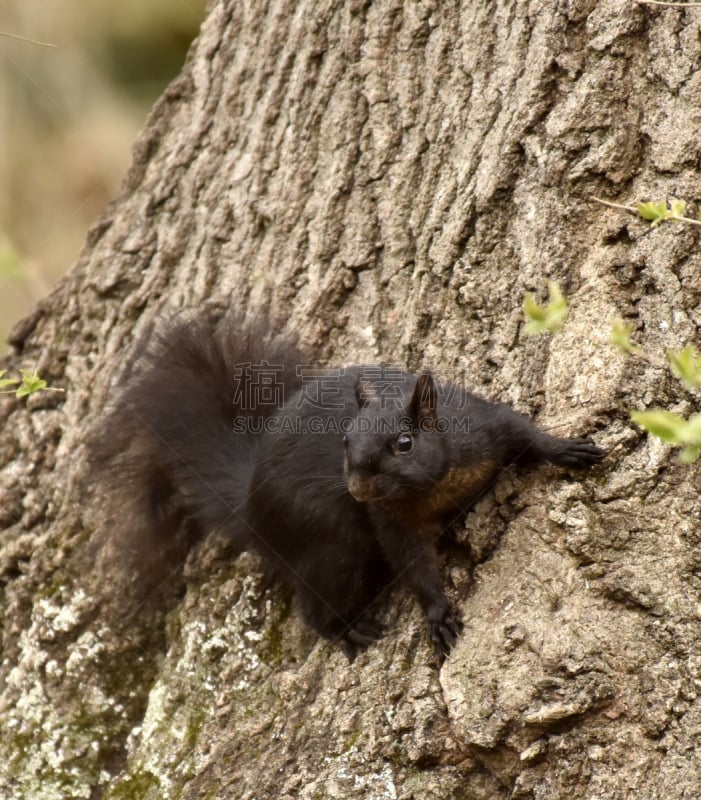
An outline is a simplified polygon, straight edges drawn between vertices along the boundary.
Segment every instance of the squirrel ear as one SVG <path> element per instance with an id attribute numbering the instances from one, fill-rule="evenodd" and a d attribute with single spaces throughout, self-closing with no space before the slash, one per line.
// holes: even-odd
<path id="1" fill-rule="evenodd" d="M 418 422 L 423 419 L 436 416 L 437 394 L 436 385 L 433 377 L 430 371 L 423 371 L 417 378 L 410 404 L 410 412 L 413 419 Z"/>
<path id="2" fill-rule="evenodd" d="M 366 408 L 375 396 L 374 388 L 372 384 L 361 375 L 357 379 L 355 383 L 355 396 L 359 409 Z"/>

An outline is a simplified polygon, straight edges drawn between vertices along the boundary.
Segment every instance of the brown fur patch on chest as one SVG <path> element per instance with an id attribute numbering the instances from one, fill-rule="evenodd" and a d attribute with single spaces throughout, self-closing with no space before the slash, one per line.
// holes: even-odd
<path id="1" fill-rule="evenodd" d="M 475 466 L 454 467 L 429 490 L 401 503 L 385 509 L 397 520 L 414 529 L 442 525 L 447 520 L 457 517 L 471 507 L 497 472 L 498 465 L 492 461 Z"/>

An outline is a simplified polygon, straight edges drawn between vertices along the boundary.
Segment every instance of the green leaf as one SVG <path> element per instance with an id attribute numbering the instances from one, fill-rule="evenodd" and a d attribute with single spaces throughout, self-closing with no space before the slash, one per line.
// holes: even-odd
<path id="1" fill-rule="evenodd" d="M 666 202 L 664 201 L 654 201 L 646 203 L 640 202 L 636 205 L 638 214 L 643 218 L 650 221 L 654 227 L 664 220 L 668 219 L 669 215 Z"/>
<path id="2" fill-rule="evenodd" d="M 633 326 L 626 324 L 621 318 L 617 318 L 613 320 L 609 338 L 609 342 L 624 351 L 629 353 L 634 354 L 640 351 L 640 346 L 631 340 L 631 334 L 633 330 Z"/>
<path id="3" fill-rule="evenodd" d="M 545 309 L 536 303 L 533 293 L 528 293 L 524 299 L 523 308 L 524 314 L 527 319 L 525 327 L 525 332 L 529 334 L 541 333 L 547 330 L 545 322 L 547 317 Z"/>
<path id="4" fill-rule="evenodd" d="M 646 411 L 633 411 L 630 415 L 632 420 L 643 429 L 659 438 L 663 441 L 674 444 L 683 444 L 685 431 L 688 424 L 684 419 L 673 413 L 660 409 Z"/>
<path id="5" fill-rule="evenodd" d="M 683 445 L 680 457 L 682 462 L 686 464 L 694 463 L 701 454 L 701 414 L 695 415 L 687 421 L 673 413 L 658 409 L 658 410 L 631 412 L 631 418 L 641 427 L 664 441 L 676 445 Z"/>
<path id="6" fill-rule="evenodd" d="M 701 413 L 693 416 L 688 420 L 685 434 L 686 436 L 685 441 L 690 444 L 697 444 L 701 445 Z"/>
<path id="7" fill-rule="evenodd" d="M 665 201 L 654 201 L 645 203 L 641 202 L 636 205 L 637 212 L 643 218 L 651 222 L 651 227 L 655 227 L 664 221 L 680 221 L 684 219 L 686 208 L 686 202 L 676 198 L 670 198 L 669 204 Z"/>
<path id="8" fill-rule="evenodd" d="M 16 397 L 24 397 L 35 393 L 47 387 L 47 382 L 39 377 L 36 370 L 31 374 L 25 370 L 20 370 L 22 377 L 22 384 L 16 393 Z"/>
<path id="9" fill-rule="evenodd" d="M 554 333 L 559 332 L 568 312 L 568 305 L 557 284 L 552 281 L 548 281 L 549 297 L 549 303 L 545 306 L 540 306 L 535 300 L 534 296 L 529 293 L 524 297 L 523 310 L 526 318 L 525 333 L 534 334 L 548 331 Z"/>
<path id="10" fill-rule="evenodd" d="M 694 463 L 698 459 L 701 454 L 701 445 L 687 445 L 682 449 L 680 457 L 682 462 L 686 464 Z"/>
<path id="11" fill-rule="evenodd" d="M 674 375 L 678 378 L 689 388 L 693 388 L 701 385 L 701 356 L 697 350 L 693 345 L 688 345 L 680 351 L 676 352 L 672 350 L 667 350 L 667 357 Z"/>
<path id="12" fill-rule="evenodd" d="M 675 198 L 671 198 L 669 202 L 670 208 L 670 218 L 677 221 L 684 217 L 685 212 L 686 208 L 686 202 Z"/>
<path id="13" fill-rule="evenodd" d="M 549 328 L 553 332 L 557 332 L 562 329 L 562 325 L 568 313 L 568 306 L 567 301 L 560 290 L 558 285 L 552 281 L 548 281 L 549 295 L 550 302 L 546 308 L 548 314 Z"/>

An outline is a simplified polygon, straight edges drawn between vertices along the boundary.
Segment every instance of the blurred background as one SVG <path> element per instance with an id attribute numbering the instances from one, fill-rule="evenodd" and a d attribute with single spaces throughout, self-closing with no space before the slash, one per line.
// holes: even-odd
<path id="1" fill-rule="evenodd" d="M 131 159 L 131 147 L 154 101 L 178 73 L 205 14 L 205 0 L 45 0 L 0 0 L 0 31 L 56 45 L 48 47 L 0 35 L 0 354 L 6 352 L 5 338 L 15 322 L 29 312 L 76 260 L 88 229 L 106 203 L 117 195 Z"/>

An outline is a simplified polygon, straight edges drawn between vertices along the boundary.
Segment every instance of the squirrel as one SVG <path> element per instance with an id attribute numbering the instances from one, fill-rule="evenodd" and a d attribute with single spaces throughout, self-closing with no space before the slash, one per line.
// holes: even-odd
<path id="1" fill-rule="evenodd" d="M 260 552 L 270 574 L 293 589 L 304 620 L 322 636 L 339 646 L 350 660 L 385 633 L 375 616 L 378 601 L 396 580 L 409 587 L 423 609 L 430 638 L 441 660 L 448 655 L 464 627 L 443 591 L 435 545 L 439 535 L 468 510 L 506 465 L 549 463 L 571 468 L 591 468 L 606 455 L 588 438 L 561 438 L 548 434 L 507 405 L 486 400 L 454 384 L 438 382 L 430 371 L 414 374 L 389 366 L 314 367 L 294 341 L 271 332 L 265 323 L 249 324 L 232 312 L 207 311 L 188 319 L 175 317 L 154 327 L 137 346 L 114 402 L 90 439 L 90 462 L 112 502 L 120 528 L 142 542 L 169 541 L 186 527 L 195 540 L 218 528 L 242 547 Z"/>

